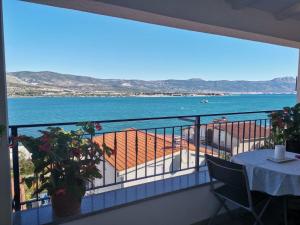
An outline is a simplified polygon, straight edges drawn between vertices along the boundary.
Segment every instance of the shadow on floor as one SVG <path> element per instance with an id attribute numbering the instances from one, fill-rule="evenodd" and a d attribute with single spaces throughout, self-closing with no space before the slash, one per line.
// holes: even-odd
<path id="1" fill-rule="evenodd" d="M 243 210 L 235 210 L 233 214 L 234 218 L 232 219 L 229 215 L 225 214 L 223 214 L 217 217 L 214 221 L 213 225 L 253 225 L 255 221 L 251 215 L 247 211 Z M 283 210 L 282 201 L 278 199 L 279 200 L 273 200 L 267 209 L 262 219 L 264 225 L 283 225 Z M 292 205 L 289 206 L 288 215 L 288 225 L 300 225 L 300 201 L 296 201 L 296 210 L 294 209 L 289 209 L 291 208 L 295 208 L 295 207 L 289 207 Z M 191 225 L 204 225 L 208 224 L 209 220 L 193 224 Z"/>

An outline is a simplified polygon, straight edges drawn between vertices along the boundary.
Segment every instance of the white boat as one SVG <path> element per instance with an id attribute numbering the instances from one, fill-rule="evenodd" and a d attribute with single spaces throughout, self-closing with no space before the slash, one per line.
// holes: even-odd
<path id="1" fill-rule="evenodd" d="M 208 103 L 208 100 L 207 99 L 203 99 L 202 98 L 201 103 Z"/>

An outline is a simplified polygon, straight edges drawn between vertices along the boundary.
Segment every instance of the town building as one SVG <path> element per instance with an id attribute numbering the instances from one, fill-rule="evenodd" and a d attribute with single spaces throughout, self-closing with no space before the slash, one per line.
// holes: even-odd
<path id="1" fill-rule="evenodd" d="M 246 151 L 248 151 L 259 148 L 263 148 L 268 142 L 270 134 L 270 129 L 267 124 L 263 124 L 260 120 L 254 121 L 230 122 L 224 119 L 220 120 L 215 120 L 211 123 L 207 124 L 202 124 L 200 127 L 200 140 L 203 145 L 223 150 L 232 154 L 233 155 Z M 195 141 L 194 136 L 195 131 L 195 127 L 193 126 L 184 130 L 184 139 L 188 140 L 192 143 L 196 142 Z"/>
<path id="2" fill-rule="evenodd" d="M 116 183 L 121 183 L 112 187 L 102 188 L 100 192 L 112 189 L 130 186 L 143 183 L 167 178 L 189 173 L 194 171 L 196 160 L 195 145 L 182 138 L 182 140 L 177 136 L 158 134 L 151 132 L 147 132 L 133 128 L 121 131 L 103 134 L 94 138 L 94 141 L 98 143 L 101 147 L 104 143 L 113 150 L 110 156 L 105 153 L 105 162 L 100 164 L 99 167 L 105 179 L 99 179 L 94 182 L 95 187 L 104 185 L 108 185 Z M 203 146 L 200 147 L 199 160 L 200 165 L 204 163 L 204 155 L 207 150 Z"/>

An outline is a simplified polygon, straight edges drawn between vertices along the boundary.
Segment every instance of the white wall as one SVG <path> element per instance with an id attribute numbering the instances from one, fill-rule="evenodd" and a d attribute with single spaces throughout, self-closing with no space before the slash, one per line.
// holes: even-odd
<path id="1" fill-rule="evenodd" d="M 164 179 L 172 177 L 186 174 L 190 173 L 194 171 L 195 163 L 195 152 L 193 151 L 182 150 L 181 159 L 182 157 L 181 164 L 181 169 L 187 169 L 189 164 L 190 170 L 180 171 L 180 157 L 180 152 L 175 152 L 172 160 L 172 155 L 165 156 L 165 163 L 163 158 L 158 158 L 156 162 L 156 167 L 154 161 L 148 162 L 146 168 L 147 172 L 147 176 L 151 176 L 155 175 L 155 166 L 156 168 L 156 175 L 164 172 L 169 174 L 166 174 L 157 176 L 130 182 L 124 183 L 124 187 L 136 185 L 157 180 Z M 137 174 L 137 178 L 145 177 L 146 173 L 145 172 L 145 164 L 138 165 Z M 127 178 L 128 180 L 136 178 L 136 172 L 135 168 L 130 168 L 127 172 Z M 125 175 L 125 170 L 119 173 L 123 180 L 126 180 Z M 204 157 L 201 157 L 199 161 L 200 165 L 204 163 Z M 172 163 L 173 161 L 173 172 L 172 172 Z M 165 168 L 165 170 L 162 169 Z M 189 161 L 188 159 L 189 156 Z"/>
<path id="2" fill-rule="evenodd" d="M 261 138 L 261 139 L 256 138 L 256 139 L 254 143 L 254 139 L 249 140 L 245 139 L 244 142 L 239 140 L 235 137 L 232 138 L 232 145 L 231 142 L 231 134 L 227 133 L 227 138 L 225 131 L 221 131 L 220 134 L 220 145 L 221 147 L 225 147 L 225 139 L 227 139 L 226 144 L 226 148 L 230 150 L 232 146 L 232 154 L 234 155 L 240 153 L 244 151 L 245 152 L 256 148 L 263 147 L 265 144 L 265 138 Z M 214 145 L 218 146 L 219 142 L 219 130 L 214 130 L 213 141 Z M 249 146 L 249 141 L 250 143 L 250 149 Z M 243 146 L 244 144 L 244 148 Z"/>
<path id="3" fill-rule="evenodd" d="M 212 214 L 217 206 L 217 203 L 214 197 L 209 190 L 209 185 L 204 185 L 199 187 L 190 189 L 144 201 L 127 206 L 122 207 L 98 214 L 66 223 L 63 225 L 97 225 L 101 224 L 110 225 L 164 225 L 168 224 L 173 225 L 189 225 L 209 218 Z"/>
<path id="4" fill-rule="evenodd" d="M 92 193 L 100 193 L 125 187 L 141 184 L 158 180 L 165 179 L 194 172 L 195 162 L 195 152 L 193 151 L 182 150 L 181 160 L 181 169 L 186 169 L 188 170 L 179 171 L 172 173 L 172 155 L 166 155 L 164 163 L 163 157 L 157 159 L 156 164 L 156 174 L 163 173 L 163 169 L 165 166 L 165 173 L 170 173 L 167 174 L 155 176 L 155 161 L 149 161 L 146 166 L 147 174 L 145 174 L 145 164 L 138 165 L 137 170 L 137 178 L 142 178 L 136 181 L 136 169 L 135 167 L 127 169 L 127 180 L 135 180 L 121 184 L 110 186 L 104 188 L 100 188 L 91 192 Z M 106 162 L 105 165 L 105 184 L 110 184 L 114 183 L 115 179 L 115 169 L 110 163 Z M 180 152 L 176 152 L 173 157 L 174 161 L 174 171 L 180 170 Z M 126 181 L 126 170 L 122 171 L 117 171 L 117 177 L 116 182 Z M 99 186 L 103 185 L 103 179 L 95 179 L 94 186 Z M 199 164 L 202 165 L 204 164 L 204 154 L 200 153 Z M 103 164 L 97 165 L 103 175 Z M 153 177 L 144 178 L 146 175 Z M 188 164 L 191 169 L 188 169 Z"/>
<path id="5" fill-rule="evenodd" d="M 227 137 L 226 138 L 226 133 L 225 131 L 221 131 L 220 134 L 220 145 L 221 147 L 225 147 L 225 139 L 227 139 L 226 142 L 226 148 L 230 149 L 232 147 L 232 148 L 236 147 L 238 143 L 237 142 L 237 138 L 233 137 L 232 140 L 232 145 L 231 144 L 231 134 L 227 133 Z M 219 130 L 215 129 L 214 128 L 213 138 L 213 142 L 217 147 L 219 143 Z"/>
<path id="6" fill-rule="evenodd" d="M 183 134 L 183 139 L 186 140 L 190 139 L 191 143 L 193 143 L 194 137 L 194 132 L 195 130 L 192 126 L 189 130 L 191 131 L 188 134 L 188 129 L 184 129 Z M 206 131 L 206 126 L 200 126 L 200 141 L 205 141 Z"/>
<path id="7" fill-rule="evenodd" d="M 115 183 L 115 170 L 113 166 L 108 162 L 106 160 L 105 165 L 105 173 L 103 171 L 103 163 L 102 163 L 97 166 L 99 169 L 103 177 L 105 175 L 105 185 L 107 185 Z M 109 186 L 107 187 L 101 188 L 94 190 L 86 194 L 93 194 L 105 192 L 113 190 L 122 188 L 123 186 L 122 184 L 118 184 L 118 185 Z M 104 182 L 104 180 L 103 178 L 101 179 L 95 179 L 93 183 L 94 187 L 101 186 L 103 186 Z M 117 173 L 116 182 L 120 182 L 122 181 L 122 177 L 119 176 L 118 171 Z"/>
<path id="8" fill-rule="evenodd" d="M 250 140 L 250 149 L 249 146 L 249 140 L 245 140 L 244 143 L 242 142 L 239 143 L 239 148 L 238 150 L 236 146 L 235 148 L 235 154 L 243 152 L 243 145 L 244 145 L 244 150 L 245 152 L 250 150 L 257 149 L 260 147 L 263 147 L 265 144 L 265 139 L 263 138 L 261 139 L 257 139 L 256 138 L 255 143 L 253 139 Z"/>

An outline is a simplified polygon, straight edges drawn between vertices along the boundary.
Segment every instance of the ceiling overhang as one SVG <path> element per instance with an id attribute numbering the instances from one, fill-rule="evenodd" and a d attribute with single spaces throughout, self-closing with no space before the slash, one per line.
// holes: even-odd
<path id="1" fill-rule="evenodd" d="M 292 5 L 275 14 L 255 8 L 249 7 L 258 0 L 25 0 L 32 2 L 58 7 L 105 15 L 166 26 L 194 31 L 202 32 L 244 39 L 297 48 L 300 48 L 300 20 L 289 18 L 289 15 L 293 15 L 298 12 L 299 5 Z"/>

